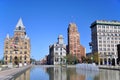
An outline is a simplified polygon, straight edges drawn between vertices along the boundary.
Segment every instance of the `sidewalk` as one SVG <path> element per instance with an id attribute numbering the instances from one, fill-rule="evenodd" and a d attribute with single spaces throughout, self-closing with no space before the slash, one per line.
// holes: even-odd
<path id="1" fill-rule="evenodd" d="M 29 66 L 25 66 L 20 68 L 13 68 L 8 70 L 0 71 L 0 80 L 15 80 L 13 79 L 15 75 L 22 72 L 31 67 L 31 65 L 27 65 Z"/>

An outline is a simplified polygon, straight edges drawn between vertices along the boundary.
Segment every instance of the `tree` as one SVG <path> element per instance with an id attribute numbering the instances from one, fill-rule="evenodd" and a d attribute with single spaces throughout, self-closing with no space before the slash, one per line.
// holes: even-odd
<path id="1" fill-rule="evenodd" d="M 86 62 L 86 57 L 84 56 L 81 57 L 82 63 Z"/>
<path id="2" fill-rule="evenodd" d="M 67 54 L 69 55 L 66 55 L 65 60 L 66 58 L 66 63 L 69 64 L 77 64 L 78 62 L 78 61 L 77 57 L 71 54 Z"/>
<path id="3" fill-rule="evenodd" d="M 93 63 L 93 62 L 97 64 L 98 64 L 100 59 L 99 58 L 99 53 L 97 52 L 93 52 L 95 53 L 91 53 L 90 55 L 86 57 L 86 61 L 89 63 Z"/>
<path id="4" fill-rule="evenodd" d="M 93 54 L 93 60 L 97 65 L 99 62 L 99 54 L 100 53 L 96 52 L 94 53 Z"/>

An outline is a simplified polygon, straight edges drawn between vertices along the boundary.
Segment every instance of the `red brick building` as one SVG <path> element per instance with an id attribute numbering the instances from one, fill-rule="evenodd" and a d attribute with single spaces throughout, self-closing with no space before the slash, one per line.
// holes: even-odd
<path id="1" fill-rule="evenodd" d="M 85 49 L 80 43 L 80 36 L 78 31 L 77 28 L 76 24 L 72 23 L 70 23 L 68 29 L 68 53 L 71 54 L 75 55 L 81 62 L 81 57 L 84 56 L 86 56 Z"/>

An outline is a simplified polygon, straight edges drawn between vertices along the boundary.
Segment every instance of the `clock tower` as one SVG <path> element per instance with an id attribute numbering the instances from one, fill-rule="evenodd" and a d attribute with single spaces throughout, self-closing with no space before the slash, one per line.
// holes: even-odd
<path id="1" fill-rule="evenodd" d="M 26 33 L 25 28 L 25 26 L 24 26 L 21 18 L 20 18 L 15 28 L 14 32 L 14 36 L 12 37 L 8 36 L 10 35 L 8 33 L 4 43 L 4 60 L 5 64 L 11 63 L 16 64 L 22 63 L 24 66 L 25 62 L 26 64 L 30 64 L 30 40 Z"/>

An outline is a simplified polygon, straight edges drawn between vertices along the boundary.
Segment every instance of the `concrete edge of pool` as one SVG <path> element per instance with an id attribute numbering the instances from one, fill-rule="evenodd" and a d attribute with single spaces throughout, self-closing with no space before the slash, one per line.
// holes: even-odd
<path id="1" fill-rule="evenodd" d="M 14 80 L 15 77 L 20 74 L 23 73 L 23 72 L 31 67 L 31 65 L 27 65 L 29 66 L 26 66 L 18 68 L 14 68 L 7 70 L 1 71 L 0 74 L 0 80 Z"/>

